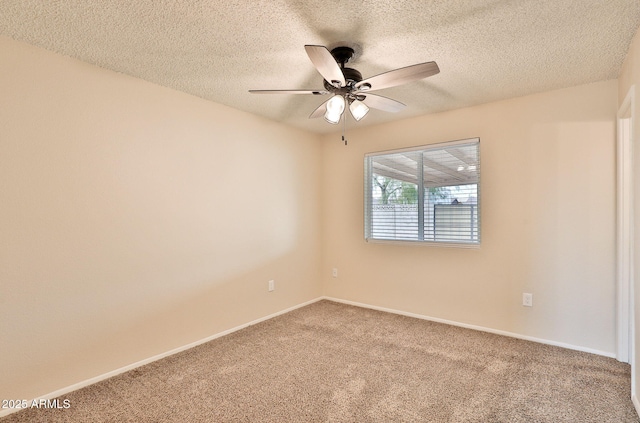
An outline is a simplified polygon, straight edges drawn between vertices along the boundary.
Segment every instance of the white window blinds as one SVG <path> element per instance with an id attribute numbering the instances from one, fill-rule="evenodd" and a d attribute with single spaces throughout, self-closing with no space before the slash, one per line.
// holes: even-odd
<path id="1" fill-rule="evenodd" d="M 466 140 L 395 151 L 369 154 L 365 155 L 365 239 L 370 240 L 384 240 L 460 244 L 480 244 L 480 203 L 479 190 L 480 172 L 479 139 Z"/>

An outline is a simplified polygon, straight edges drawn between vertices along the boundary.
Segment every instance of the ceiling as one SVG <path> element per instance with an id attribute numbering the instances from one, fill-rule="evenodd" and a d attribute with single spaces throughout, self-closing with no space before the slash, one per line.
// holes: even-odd
<path id="1" fill-rule="evenodd" d="M 341 0 L 258 0 L 250 1 L 236 0 L 71 0 L 43 2 L 39 0 L 3 0 L 0 4 L 0 34 L 106 68 L 317 133 L 339 131 L 342 127 L 328 124 L 322 118 L 310 120 L 308 116 L 326 97 L 308 95 L 249 95 L 248 89 L 322 89 L 322 80 L 305 53 L 304 44 L 355 46 L 357 56 L 348 64 L 361 72 L 364 78 L 420 62 L 436 61 L 442 72 L 427 79 L 375 92 L 405 103 L 407 107 L 397 114 L 373 110 L 360 122 L 348 121 L 348 127 L 364 126 L 597 81 L 617 78 L 632 38 L 640 24 L 640 1 L 636 0 Z"/>

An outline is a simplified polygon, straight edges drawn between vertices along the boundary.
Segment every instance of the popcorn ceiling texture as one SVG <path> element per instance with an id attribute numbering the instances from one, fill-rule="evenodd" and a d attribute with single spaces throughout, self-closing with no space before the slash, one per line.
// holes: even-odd
<path id="1" fill-rule="evenodd" d="M 343 43 L 357 46 L 359 55 L 350 65 L 367 77 L 400 67 L 433 60 L 438 63 L 441 73 L 428 79 L 378 92 L 408 105 L 398 115 L 374 110 L 361 122 L 348 124 L 363 126 L 411 116 L 459 108 L 527 94 L 617 78 L 630 43 L 640 23 L 640 4 L 637 0 L 525 1 L 489 0 L 325 1 L 263 0 L 250 1 L 152 0 L 125 1 L 73 0 L 46 2 L 38 0 L 3 0 L 0 4 L 0 34 L 96 65 L 315 132 L 330 132 L 341 129 L 319 119 L 309 120 L 308 116 L 326 97 L 282 95 L 250 95 L 248 89 L 322 89 L 322 79 L 312 66 L 303 48 L 305 44 L 337 45 Z"/>

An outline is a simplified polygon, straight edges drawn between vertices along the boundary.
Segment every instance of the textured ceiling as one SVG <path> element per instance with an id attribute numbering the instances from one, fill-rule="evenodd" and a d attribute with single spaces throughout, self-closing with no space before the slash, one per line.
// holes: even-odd
<path id="1" fill-rule="evenodd" d="M 322 78 L 311 65 L 303 45 L 316 44 L 332 47 L 344 43 L 356 47 L 358 57 L 348 64 L 366 77 L 421 62 L 436 61 L 442 73 L 424 80 L 375 92 L 405 103 L 409 107 L 397 114 L 373 110 L 360 122 L 349 121 L 349 127 L 373 124 L 617 77 L 630 43 L 640 23 L 640 0 L 356 0 L 297 1 L 293 0 L 181 0 L 71 0 L 57 1 L 27 0 L 1 0 L 0 5 L 0 34 L 91 63 L 314 132 L 331 132 L 341 129 L 320 119 L 308 120 L 309 114 L 328 97 L 293 95 L 249 95 L 248 89 L 322 89 Z"/>

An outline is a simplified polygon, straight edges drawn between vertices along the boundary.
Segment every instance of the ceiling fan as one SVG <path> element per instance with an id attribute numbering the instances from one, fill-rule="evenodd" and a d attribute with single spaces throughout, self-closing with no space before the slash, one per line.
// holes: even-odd
<path id="1" fill-rule="evenodd" d="M 397 112 L 403 109 L 406 105 L 395 100 L 379 95 L 370 94 L 370 91 L 378 90 L 403 84 L 428 77 L 439 73 L 439 68 L 435 62 L 425 62 L 389 71 L 363 80 L 361 73 L 355 69 L 344 66 L 354 55 L 354 49 L 346 46 L 341 46 L 334 48 L 330 51 L 324 46 L 316 45 L 305 45 L 305 49 L 313 65 L 324 79 L 324 90 L 248 90 L 252 94 L 300 94 L 323 95 L 334 94 L 317 108 L 308 118 L 316 118 L 324 115 L 324 119 L 331 124 L 338 124 L 347 105 L 353 117 L 357 121 L 361 120 L 369 111 L 369 107 L 389 112 Z"/>

